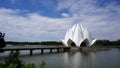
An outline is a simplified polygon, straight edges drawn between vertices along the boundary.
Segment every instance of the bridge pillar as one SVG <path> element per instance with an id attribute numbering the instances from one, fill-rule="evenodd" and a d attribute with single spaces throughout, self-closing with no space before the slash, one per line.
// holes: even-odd
<path id="1" fill-rule="evenodd" d="M 32 48 L 30 51 L 30 55 L 32 56 L 33 52 Z"/>
<path id="2" fill-rule="evenodd" d="M 50 49 L 50 53 L 52 53 L 52 49 Z"/>
<path id="3" fill-rule="evenodd" d="M 41 49 L 41 54 L 43 54 L 43 50 L 45 49 Z"/>
<path id="4" fill-rule="evenodd" d="M 60 50 L 61 49 L 57 48 L 57 52 L 60 52 Z"/>

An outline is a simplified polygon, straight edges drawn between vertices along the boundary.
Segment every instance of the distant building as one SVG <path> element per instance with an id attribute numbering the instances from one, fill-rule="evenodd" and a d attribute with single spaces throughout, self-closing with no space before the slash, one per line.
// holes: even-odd
<path id="1" fill-rule="evenodd" d="M 73 27 L 68 30 L 67 31 L 65 35 L 65 37 L 62 41 L 63 44 L 68 47 L 72 46 L 75 47 L 84 47 L 91 46 L 95 43 L 96 39 L 93 39 L 91 36 L 90 32 L 87 32 L 89 31 L 80 24 L 75 24 Z"/>

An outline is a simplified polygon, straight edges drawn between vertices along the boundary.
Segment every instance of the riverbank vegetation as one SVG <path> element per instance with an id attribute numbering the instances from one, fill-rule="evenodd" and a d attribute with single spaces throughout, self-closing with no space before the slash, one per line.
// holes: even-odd
<path id="1" fill-rule="evenodd" d="M 49 41 L 35 42 L 16 42 L 12 41 L 8 41 L 5 43 L 12 45 L 63 45 L 62 42 L 54 41 Z M 102 46 L 100 45 L 105 46 L 120 46 L 120 40 L 113 41 L 105 40 L 97 40 L 95 44 L 95 46 Z"/>
<path id="2" fill-rule="evenodd" d="M 113 41 L 105 40 L 97 40 L 95 45 L 98 46 L 102 45 L 103 46 L 120 46 L 120 40 Z"/>
<path id="3" fill-rule="evenodd" d="M 8 41 L 5 43 L 12 45 L 62 45 L 62 43 L 57 41 L 48 41 L 36 42 L 16 42 L 12 41 Z"/>
<path id="4" fill-rule="evenodd" d="M 23 61 L 19 59 L 19 53 L 20 55 L 19 51 L 15 51 L 15 53 L 13 50 L 5 60 L 5 63 L 0 63 L 0 68 L 36 68 L 36 67 L 34 63 L 29 63 L 27 64 Z M 39 68 L 45 68 L 45 61 L 42 61 L 40 64 Z"/>

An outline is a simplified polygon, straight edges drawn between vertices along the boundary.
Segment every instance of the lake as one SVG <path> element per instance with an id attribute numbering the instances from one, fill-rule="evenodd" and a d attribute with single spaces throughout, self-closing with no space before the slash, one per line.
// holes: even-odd
<path id="1" fill-rule="evenodd" d="M 34 54 L 33 56 L 29 56 L 29 51 L 21 51 L 20 57 L 19 58 L 27 63 L 35 63 L 37 67 L 39 66 L 41 61 L 45 61 L 46 65 L 45 64 L 45 68 L 120 68 L 120 48 L 111 48 L 110 50 L 104 51 L 82 51 L 82 52 L 77 50 L 73 50 L 69 52 L 63 52 L 57 53 L 55 50 L 54 53 L 49 54 L 47 50 L 45 51 L 46 53 L 42 55 L 41 53 L 40 55 L 40 50 L 36 50 L 35 49 Z M 3 62 L 5 57 L 8 56 L 9 52 L 3 52 L 5 53 L 0 53 L 0 62 Z"/>

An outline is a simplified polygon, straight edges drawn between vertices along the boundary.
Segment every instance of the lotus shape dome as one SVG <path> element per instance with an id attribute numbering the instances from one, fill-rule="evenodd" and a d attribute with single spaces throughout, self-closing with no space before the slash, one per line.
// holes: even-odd
<path id="1" fill-rule="evenodd" d="M 68 30 L 67 31 L 65 35 L 65 38 L 62 40 L 61 40 L 64 45 L 68 47 L 72 46 L 83 47 L 92 46 L 95 42 L 97 40 L 92 38 L 90 32 L 86 29 L 88 28 L 84 28 L 81 24 L 75 24 L 73 27 Z"/>

